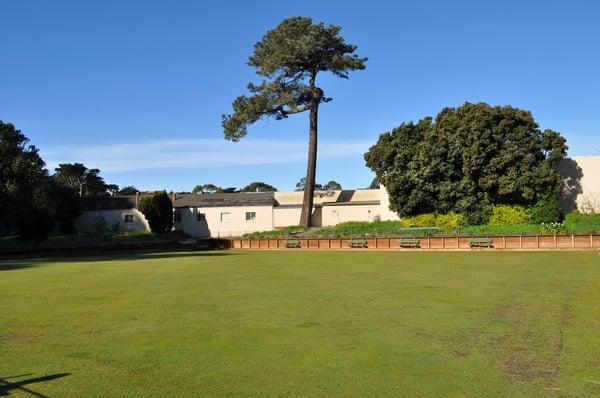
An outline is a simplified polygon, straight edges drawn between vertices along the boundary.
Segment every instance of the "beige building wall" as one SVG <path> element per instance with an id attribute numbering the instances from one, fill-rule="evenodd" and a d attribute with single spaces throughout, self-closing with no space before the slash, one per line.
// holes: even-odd
<path id="1" fill-rule="evenodd" d="M 572 158 L 577 164 L 580 167 L 582 174 L 580 181 L 581 190 L 577 196 L 576 202 L 578 210 L 585 213 L 600 213 L 600 155 L 593 156 L 577 156 Z"/>
<path id="2" fill-rule="evenodd" d="M 75 227 L 79 232 L 88 233 L 95 233 L 96 219 L 101 216 L 105 219 L 108 230 L 111 231 L 115 229 L 124 232 L 141 232 L 150 231 L 148 223 L 143 214 L 138 209 L 126 209 L 122 210 L 93 210 L 84 211 L 75 221 Z M 125 215 L 133 215 L 133 222 L 129 223 L 125 223 Z"/>
<path id="3" fill-rule="evenodd" d="M 400 216 L 389 208 L 390 201 L 389 200 L 389 196 L 387 191 L 383 185 L 380 185 L 379 191 L 380 203 L 380 217 L 382 221 L 395 221 L 400 220 Z"/>
<path id="4" fill-rule="evenodd" d="M 273 208 L 270 206 L 246 206 L 232 207 L 200 207 L 180 208 L 176 209 L 181 212 L 181 222 L 175 222 L 175 228 L 184 231 L 194 237 L 237 237 L 250 232 L 273 230 Z M 246 213 L 251 213 L 255 213 L 255 219 L 246 221 Z M 198 213 L 205 214 L 198 220 Z"/>
<path id="5" fill-rule="evenodd" d="M 273 226 L 275 229 L 298 225 L 300 220 L 301 210 L 301 206 L 286 206 L 282 207 L 273 207 Z M 322 211 L 321 207 L 313 208 L 313 212 L 311 216 L 311 224 L 316 227 L 322 226 Z"/>
<path id="6" fill-rule="evenodd" d="M 322 226 L 333 226 L 343 222 L 354 221 L 365 221 L 369 222 L 373 221 L 380 216 L 380 205 L 375 204 L 371 205 L 366 204 L 364 205 L 327 205 L 322 207 Z"/>

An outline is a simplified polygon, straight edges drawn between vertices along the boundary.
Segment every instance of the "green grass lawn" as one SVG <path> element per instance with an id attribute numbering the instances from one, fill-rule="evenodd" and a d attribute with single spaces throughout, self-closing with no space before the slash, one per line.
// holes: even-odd
<path id="1" fill-rule="evenodd" d="M 42 260 L 0 261 L 0 395 L 26 396 L 25 389 L 51 397 L 137 396 L 152 397 L 217 396 L 466 396 L 600 396 L 600 258 L 596 252 L 409 252 L 224 251 Z"/>

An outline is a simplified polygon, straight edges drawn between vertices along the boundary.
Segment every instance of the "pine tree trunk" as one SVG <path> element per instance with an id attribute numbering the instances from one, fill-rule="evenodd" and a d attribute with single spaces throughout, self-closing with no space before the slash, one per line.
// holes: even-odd
<path id="1" fill-rule="evenodd" d="M 305 182 L 303 200 L 300 221 L 300 225 L 307 228 L 311 226 L 311 218 L 315 186 L 317 154 L 317 131 L 318 109 L 320 101 L 320 97 L 317 101 L 313 101 L 310 111 L 310 121 L 309 138 L 308 153 L 307 172 Z"/>

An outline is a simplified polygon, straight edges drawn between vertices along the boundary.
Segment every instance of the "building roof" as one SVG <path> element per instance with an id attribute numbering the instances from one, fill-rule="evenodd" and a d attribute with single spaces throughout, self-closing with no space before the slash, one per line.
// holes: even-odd
<path id="1" fill-rule="evenodd" d="M 188 207 L 223 207 L 246 206 L 273 206 L 277 205 L 273 192 L 258 192 L 246 193 L 241 192 L 237 193 L 224 193 L 202 194 L 176 194 L 173 202 L 175 208 Z"/>
<path id="2" fill-rule="evenodd" d="M 136 199 L 135 195 L 128 195 L 126 196 L 92 196 L 79 198 L 80 209 L 89 211 L 94 210 L 123 210 L 135 208 L 136 203 Z"/>

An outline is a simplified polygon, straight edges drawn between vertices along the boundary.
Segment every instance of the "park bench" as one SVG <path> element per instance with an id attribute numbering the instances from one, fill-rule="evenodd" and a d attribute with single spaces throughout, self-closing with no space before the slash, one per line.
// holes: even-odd
<path id="1" fill-rule="evenodd" d="M 412 237 L 413 238 L 401 238 L 399 242 L 401 248 L 402 247 L 410 247 L 415 248 L 420 247 L 420 240 L 416 238 Z"/>
<path id="2" fill-rule="evenodd" d="M 492 239 L 488 237 L 478 237 L 476 238 L 471 238 L 469 242 L 469 245 L 471 248 L 476 247 L 492 247 Z"/>
<path id="3" fill-rule="evenodd" d="M 367 240 L 365 239 L 352 239 L 348 241 L 348 243 L 349 247 L 356 248 L 364 248 L 368 247 Z"/>
<path id="4" fill-rule="evenodd" d="M 301 247 L 301 243 L 299 240 L 295 239 L 288 239 L 284 241 L 284 244 L 286 248 L 299 248 Z"/>

